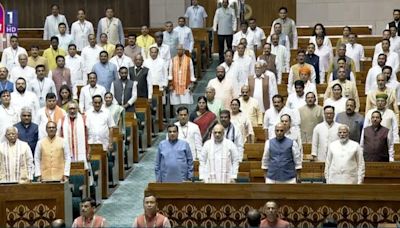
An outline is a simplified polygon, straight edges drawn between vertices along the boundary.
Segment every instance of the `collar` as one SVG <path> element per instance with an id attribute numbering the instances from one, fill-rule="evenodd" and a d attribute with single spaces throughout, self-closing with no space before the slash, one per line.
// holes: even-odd
<path id="1" fill-rule="evenodd" d="M 143 65 L 139 66 L 136 66 L 135 64 L 135 70 L 138 69 L 142 69 L 143 67 Z"/>
<path id="2" fill-rule="evenodd" d="M 98 110 L 97 112 L 94 108 L 92 109 L 93 113 L 102 113 L 103 112 L 103 108 L 100 108 L 99 112 Z"/>
<path id="3" fill-rule="evenodd" d="M 264 74 L 261 74 L 260 77 L 258 77 L 255 75 L 254 74 L 254 79 L 255 79 L 259 78 L 257 79 L 261 78 L 264 79 L 265 78 Z"/>

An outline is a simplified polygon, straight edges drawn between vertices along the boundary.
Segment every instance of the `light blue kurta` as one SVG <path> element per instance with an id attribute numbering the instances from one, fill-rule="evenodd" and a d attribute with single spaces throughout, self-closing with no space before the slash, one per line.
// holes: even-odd
<path id="1" fill-rule="evenodd" d="M 193 160 L 192 155 L 189 144 L 186 141 L 177 139 L 179 140 L 174 141 L 164 140 L 159 143 L 156 159 L 155 169 L 156 179 L 157 182 L 180 182 L 190 180 L 193 176 Z"/>
<path id="2" fill-rule="evenodd" d="M 100 61 L 93 66 L 93 70 L 91 70 L 97 74 L 97 84 L 101 85 L 106 88 L 106 91 L 109 92 L 111 87 L 112 82 L 117 79 L 118 79 L 118 75 L 117 66 L 110 62 L 105 63 L 107 64 L 102 64 Z"/>

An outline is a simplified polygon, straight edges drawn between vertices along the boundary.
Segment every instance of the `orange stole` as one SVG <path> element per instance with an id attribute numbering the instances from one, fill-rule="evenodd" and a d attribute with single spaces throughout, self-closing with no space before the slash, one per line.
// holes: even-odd
<path id="1" fill-rule="evenodd" d="M 172 72 L 173 80 L 172 78 L 173 84 L 172 82 L 173 89 L 177 95 L 183 95 L 188 87 L 190 83 L 190 63 L 191 59 L 185 55 L 181 56 L 183 57 L 176 56 L 173 58 L 172 63 Z"/>
<path id="2" fill-rule="evenodd" d="M 152 227 L 161 228 L 163 227 L 163 223 L 165 218 L 165 216 L 159 213 L 157 213 L 154 219 L 156 220 L 152 223 L 147 224 L 145 221 L 145 215 L 143 214 L 139 216 L 138 215 L 137 222 L 137 228 L 145 228 Z"/>

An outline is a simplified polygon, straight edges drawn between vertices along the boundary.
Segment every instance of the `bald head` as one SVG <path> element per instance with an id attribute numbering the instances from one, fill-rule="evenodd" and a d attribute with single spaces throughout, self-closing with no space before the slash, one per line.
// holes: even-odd
<path id="1" fill-rule="evenodd" d="M 224 128 L 223 125 L 219 124 L 215 125 L 213 129 L 213 133 L 214 139 L 216 143 L 219 143 L 223 141 L 224 132 Z"/>
<path id="2" fill-rule="evenodd" d="M 276 137 L 278 140 L 284 138 L 285 132 L 285 128 L 284 124 L 280 122 L 281 123 L 276 124 L 275 129 L 275 133 Z"/>

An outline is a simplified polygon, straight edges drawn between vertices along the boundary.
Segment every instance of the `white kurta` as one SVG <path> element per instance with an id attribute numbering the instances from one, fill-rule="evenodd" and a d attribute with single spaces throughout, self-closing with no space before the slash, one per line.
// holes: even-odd
<path id="1" fill-rule="evenodd" d="M 255 98 L 258 102 L 261 111 L 265 113 L 263 90 L 263 77 L 264 79 L 266 74 L 267 75 L 269 79 L 268 86 L 268 90 L 269 94 L 268 95 L 270 100 L 269 103 L 272 104 L 272 97 L 277 94 L 278 94 L 278 91 L 276 79 L 274 73 L 270 71 L 266 70 L 266 72 L 259 77 L 261 78 L 256 77 L 256 75 L 254 75 L 254 87 L 253 98 Z"/>
<path id="2" fill-rule="evenodd" d="M 226 139 L 223 140 L 222 143 L 215 143 L 214 139 L 209 139 L 211 140 L 206 141 L 203 147 L 199 160 L 200 164 L 199 169 L 199 177 L 207 183 L 232 183 L 237 176 L 239 165 L 239 158 L 238 151 L 234 143 Z"/>
<path id="3" fill-rule="evenodd" d="M 185 93 L 183 95 L 179 95 L 174 91 L 172 91 L 170 95 L 170 99 L 171 105 L 189 104 L 193 104 L 193 95 L 191 91 L 188 90 L 190 89 L 186 89 Z M 193 63 L 191 59 L 190 62 L 190 73 L 190 81 L 195 83 L 196 79 L 194 75 L 194 72 Z M 173 65 L 171 60 L 169 68 L 169 74 L 168 78 L 169 80 L 173 80 L 173 76 L 172 71 L 173 73 Z"/>
<path id="4" fill-rule="evenodd" d="M 193 160 L 198 160 L 200 156 L 202 148 L 202 137 L 198 125 L 193 123 L 189 121 L 186 125 L 182 126 L 179 121 L 174 123 L 176 124 L 174 125 L 178 126 L 178 139 L 184 140 L 185 141 L 189 144 L 192 154 Z"/>
<path id="5" fill-rule="evenodd" d="M 369 70 L 367 74 L 365 85 L 365 93 L 368 94 L 368 92 L 373 91 L 375 91 L 377 88 L 377 81 L 376 79 L 378 75 L 382 73 L 382 68 L 378 65 L 376 65 L 369 69 Z"/>
<path id="6" fill-rule="evenodd" d="M 23 69 L 21 66 L 15 66 L 11 71 L 9 77 L 10 75 L 10 79 L 9 80 L 15 84 L 16 80 L 21 77 L 25 79 L 28 86 L 30 84 L 28 83 L 36 78 L 36 73 L 34 68 L 29 66 L 25 66 Z"/>
<path id="7" fill-rule="evenodd" d="M 24 107 L 28 107 L 32 109 L 32 119 L 34 119 L 35 118 L 37 114 L 39 109 L 40 109 L 39 100 L 35 93 L 32 92 L 27 90 L 22 94 L 15 90 L 15 91 L 11 93 L 11 101 L 10 105 L 14 107 L 17 112 L 20 113 L 22 108 Z"/>
<path id="8" fill-rule="evenodd" d="M 56 95 L 56 99 L 57 99 L 58 93 L 55 86 L 54 81 L 46 77 L 42 79 L 44 80 L 35 79 L 29 82 L 28 91 L 34 92 L 39 100 L 39 105 L 40 107 L 44 107 L 46 104 L 46 95 L 49 93 L 53 93 Z"/>
<path id="9" fill-rule="evenodd" d="M 290 52 L 282 45 L 276 45 L 278 46 L 271 45 L 271 53 L 275 55 L 276 55 L 276 60 L 278 64 L 277 64 L 278 84 L 281 84 L 281 74 L 287 72 L 289 72 L 290 66 Z"/>
<path id="10" fill-rule="evenodd" d="M 20 113 L 11 103 L 7 109 L 2 105 L 0 105 L 0 133 L 1 137 L 0 138 L 0 142 L 4 140 L 5 139 L 4 135 L 7 128 L 16 124 L 20 121 Z"/>
<path id="11" fill-rule="evenodd" d="M 159 57 L 155 59 L 149 58 L 144 61 L 143 66 L 147 67 L 149 70 L 148 74 L 151 78 L 152 84 L 154 85 L 158 85 L 160 89 L 164 87 L 168 86 L 168 67 L 165 63 L 164 60 Z M 169 50 L 168 48 L 168 52 L 169 54 Z"/>
<path id="12" fill-rule="evenodd" d="M 84 65 L 83 58 L 77 54 L 72 57 L 73 56 L 67 55 L 65 58 L 65 67 L 69 69 L 70 69 L 71 81 L 71 83 L 73 87 L 74 99 L 77 99 L 77 85 L 86 85 L 87 79 L 87 75 L 84 74 Z"/>
<path id="13" fill-rule="evenodd" d="M 335 109 L 335 119 L 337 115 L 337 114 L 346 111 L 346 103 L 348 98 L 344 97 L 339 98 L 341 99 L 335 100 L 332 98 L 327 98 L 324 102 L 324 107 L 329 105 L 334 107 Z"/>
<path id="14" fill-rule="evenodd" d="M 400 63 L 399 56 L 396 52 L 390 51 L 387 55 L 386 65 L 391 66 L 394 73 L 397 73 L 399 70 Z M 375 55 L 374 56 L 372 62 L 372 66 L 374 66 L 378 65 L 377 59 L 378 59 L 379 54 L 383 53 L 384 52 L 379 52 Z"/>
<path id="15" fill-rule="evenodd" d="M 129 68 L 134 66 L 132 59 L 124 54 L 120 57 L 117 55 L 113 56 L 109 61 L 117 66 L 117 67 L 118 72 L 121 67 L 125 67 L 129 69 Z"/>
<path id="16" fill-rule="evenodd" d="M 232 112 L 231 115 L 231 121 L 233 124 L 239 128 L 242 136 L 243 144 L 246 143 L 249 136 L 253 136 L 253 139 L 255 135 L 252 124 L 250 120 L 246 114 L 242 112 L 239 112 L 239 113 L 235 115 Z"/>
<path id="17" fill-rule="evenodd" d="M 338 139 L 338 131 L 340 124 L 335 122 L 333 122 L 331 126 L 328 125 L 326 121 L 325 121 L 321 123 L 320 123 L 314 128 L 313 133 L 312 144 L 312 148 L 311 155 L 317 157 L 317 161 L 325 161 L 328 150 L 328 147 L 330 143 Z"/>
<path id="18" fill-rule="evenodd" d="M 330 144 L 327 156 L 325 163 L 325 176 L 327 184 L 359 184 L 363 183 L 364 178 L 365 174 L 365 166 L 362 149 L 358 143 L 350 140 L 343 144 L 338 139 Z"/>
<path id="19" fill-rule="evenodd" d="M 26 49 L 18 46 L 16 49 L 11 48 L 13 47 L 8 47 L 4 49 L 2 55 L 1 60 L 1 64 L 3 64 L 7 68 L 9 72 L 16 66 L 20 66 L 18 59 L 18 57 L 20 54 L 24 54 L 28 56 Z"/>
<path id="20" fill-rule="evenodd" d="M 236 48 L 240 42 L 240 39 L 245 38 L 247 42 L 247 46 L 250 47 L 254 47 L 254 35 L 248 31 L 245 33 L 244 34 L 241 30 L 233 35 L 232 46 L 232 47 Z"/>
<path id="21" fill-rule="evenodd" d="M 58 47 L 66 51 L 66 52 L 68 51 L 68 47 L 70 44 L 74 44 L 74 42 L 73 37 L 69 34 L 63 34 L 65 35 L 58 34 L 57 36 L 59 40 L 59 45 Z"/>
<path id="22" fill-rule="evenodd" d="M 287 114 L 291 116 L 292 124 L 294 126 L 299 126 L 300 124 L 300 115 L 298 111 L 299 110 L 293 110 L 287 107 L 283 107 L 279 112 L 273 107 L 271 107 L 265 112 L 263 125 L 263 129 L 268 129 L 268 138 L 271 138 L 275 136 L 275 128 L 276 124 L 280 122 L 280 118 L 283 114 Z"/>
<path id="23" fill-rule="evenodd" d="M 99 95 L 103 97 L 105 96 L 106 90 L 103 86 L 97 84 L 93 87 L 92 87 L 89 85 L 82 87 L 79 98 L 79 108 L 82 114 L 89 110 L 93 107 L 92 102 L 92 97 L 95 95 Z"/>
<path id="24" fill-rule="evenodd" d="M 102 144 L 103 146 L 103 150 L 107 152 L 109 145 L 109 129 L 115 127 L 115 124 L 110 112 L 106 109 L 102 108 L 98 111 L 94 111 L 96 110 L 92 109 L 86 112 L 86 124 L 88 131 L 88 144 Z"/>
<path id="25" fill-rule="evenodd" d="M 346 56 L 350 58 L 354 61 L 355 65 L 356 72 L 360 72 L 360 61 L 364 59 L 365 57 L 364 51 L 364 47 L 360 44 L 357 43 L 353 44 L 347 43 L 346 46 Z"/>
<path id="26" fill-rule="evenodd" d="M 237 63 L 236 62 L 232 62 L 230 66 L 225 62 L 224 62 L 219 65 L 220 66 L 224 67 L 225 71 L 225 78 L 229 79 L 232 83 L 240 82 L 239 81 L 239 72 L 237 67 Z M 235 93 L 237 93 L 239 92 L 235 90 Z"/>
<path id="27" fill-rule="evenodd" d="M 248 26 L 247 32 L 250 33 L 253 38 L 254 45 L 256 45 L 258 50 L 259 49 L 263 47 L 261 47 L 262 42 L 261 41 L 266 39 L 265 33 L 263 29 L 259 27 L 256 27 L 254 30 L 249 27 Z"/>
<path id="28" fill-rule="evenodd" d="M 173 29 L 178 33 L 179 43 L 180 44 L 182 44 L 185 50 L 187 50 L 192 53 L 194 45 L 194 40 L 193 36 L 192 31 L 189 27 L 185 26 L 182 27 L 178 26 Z"/>
<path id="29" fill-rule="evenodd" d="M 158 49 L 158 58 L 161 58 L 164 62 L 164 63 L 168 69 L 169 66 L 169 62 L 171 61 L 171 57 L 170 48 L 167 44 L 161 44 L 161 46 L 158 46 L 157 43 L 153 43 L 155 44 L 150 45 L 149 50 L 153 47 L 157 47 Z M 148 59 L 150 59 L 149 57 Z"/>
<path id="30" fill-rule="evenodd" d="M 234 82 L 235 91 L 238 93 L 243 85 L 247 84 L 249 76 L 254 74 L 254 67 L 255 61 L 252 60 L 250 56 L 249 56 L 243 55 L 245 56 L 237 56 L 237 57 L 233 59 L 236 65 L 236 67 L 238 74 L 237 82 Z"/>
<path id="31" fill-rule="evenodd" d="M 324 83 L 325 79 L 325 73 L 328 72 L 329 66 L 333 59 L 333 53 L 332 48 L 327 47 L 329 46 L 323 46 L 323 45 L 320 47 L 316 46 L 314 54 L 315 53 L 318 57 L 319 55 L 319 59 L 321 68 L 319 69 L 322 73 L 320 74 L 321 76 L 323 72 L 323 76 L 324 77 L 320 77 L 321 83 Z"/>
<path id="32" fill-rule="evenodd" d="M 13 145 L 9 145 L 8 141 L 2 142 L 0 145 L 0 182 L 18 182 L 32 180 L 33 178 L 34 170 L 33 157 L 32 152 L 29 146 L 26 142 L 21 141 L 17 139 L 16 143 Z M 21 174 L 26 174 L 22 177 Z"/>
<path id="33" fill-rule="evenodd" d="M 286 107 L 287 107 L 291 109 L 298 109 L 303 106 L 307 104 L 306 103 L 305 99 L 306 93 L 302 93 L 304 94 L 302 96 L 298 96 L 297 93 L 291 93 L 288 98 L 286 102 Z"/>
<path id="34" fill-rule="evenodd" d="M 98 62 L 99 62 L 99 56 L 100 52 L 104 50 L 103 48 L 97 45 L 95 45 L 95 47 L 88 46 L 84 47 L 81 53 L 81 55 L 83 59 L 84 68 L 83 70 L 85 75 L 91 72 L 94 65 Z"/>
<path id="35" fill-rule="evenodd" d="M 47 16 L 45 21 L 44 28 L 43 36 L 43 40 L 50 40 L 51 37 L 56 35 L 59 34 L 58 25 L 62 22 L 66 24 L 66 33 L 69 33 L 69 28 L 68 23 L 64 15 L 60 14 L 56 15 L 58 16 L 51 15 Z"/>
<path id="36" fill-rule="evenodd" d="M 88 35 L 91 34 L 96 34 L 94 33 L 93 24 L 85 19 L 84 22 L 81 22 L 78 20 L 73 23 L 71 27 L 71 34 L 75 43 L 77 47 L 77 50 L 80 51 L 85 47 L 89 45 L 88 39 Z"/>

